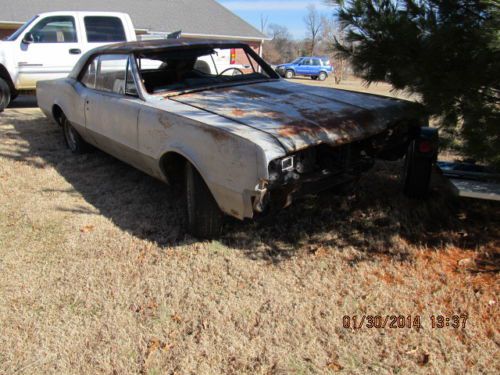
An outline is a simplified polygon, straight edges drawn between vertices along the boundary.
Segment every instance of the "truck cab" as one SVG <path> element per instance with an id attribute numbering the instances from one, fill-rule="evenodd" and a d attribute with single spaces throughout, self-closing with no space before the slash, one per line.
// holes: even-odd
<path id="1" fill-rule="evenodd" d="M 0 42 L 0 112 L 20 93 L 34 91 L 38 81 L 60 78 L 68 75 L 82 54 L 96 47 L 106 44 L 136 40 L 135 30 L 129 15 L 115 12 L 90 12 L 63 11 L 38 14 L 29 20 L 7 39 Z"/>

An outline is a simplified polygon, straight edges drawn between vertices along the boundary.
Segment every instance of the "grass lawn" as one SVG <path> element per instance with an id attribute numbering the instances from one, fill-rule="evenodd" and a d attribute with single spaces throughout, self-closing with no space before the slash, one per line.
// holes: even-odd
<path id="1" fill-rule="evenodd" d="M 98 151 L 82 156 L 72 155 L 65 147 L 61 131 L 25 99 L 0 115 L 0 374 L 369 374 L 499 374 L 498 348 L 500 343 L 498 298 L 499 292 L 500 205 L 470 201 L 455 201 L 439 176 L 435 176 L 429 201 L 409 201 L 399 192 L 398 177 L 401 163 L 378 163 L 348 195 L 328 193 L 308 198 L 270 218 L 257 222 L 241 223 L 229 220 L 220 241 L 198 242 L 182 231 L 183 205 L 169 187 Z M 420 316 L 422 328 L 343 328 L 343 317 L 347 315 Z M 465 328 L 431 328 L 431 315 L 466 315 Z"/>

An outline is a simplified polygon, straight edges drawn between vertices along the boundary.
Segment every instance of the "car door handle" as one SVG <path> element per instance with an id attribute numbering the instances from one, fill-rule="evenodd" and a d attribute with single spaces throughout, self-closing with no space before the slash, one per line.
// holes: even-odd
<path id="1" fill-rule="evenodd" d="M 69 53 L 74 55 L 77 54 L 81 54 L 81 49 L 73 48 L 75 49 L 71 49 L 70 48 Z"/>

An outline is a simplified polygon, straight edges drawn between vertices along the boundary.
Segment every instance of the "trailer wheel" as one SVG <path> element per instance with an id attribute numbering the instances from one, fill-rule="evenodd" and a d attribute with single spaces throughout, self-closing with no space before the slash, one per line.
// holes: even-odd
<path id="1" fill-rule="evenodd" d="M 221 232 L 223 215 L 210 191 L 208 187 L 199 173 L 189 162 L 187 162 L 185 172 L 186 205 L 187 219 L 187 224 L 189 232 L 194 236 L 201 239 L 210 239 L 218 237 Z"/>
<path id="2" fill-rule="evenodd" d="M 430 182 L 433 162 L 433 159 L 428 157 L 418 157 L 416 150 L 417 145 L 415 140 L 410 143 L 405 159 L 401 177 L 402 181 L 404 194 L 410 198 L 420 199 L 426 197 L 429 191 Z"/>
<path id="3" fill-rule="evenodd" d="M 0 78 L 0 112 L 3 112 L 4 109 L 7 108 L 11 100 L 11 93 L 10 88 L 7 82 L 2 78 Z"/>

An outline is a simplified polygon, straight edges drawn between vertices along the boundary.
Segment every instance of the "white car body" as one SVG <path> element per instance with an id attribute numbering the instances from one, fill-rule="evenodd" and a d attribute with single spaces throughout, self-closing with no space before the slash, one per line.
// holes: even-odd
<path id="1" fill-rule="evenodd" d="M 115 12 L 98 12 L 62 11 L 56 12 L 41 13 L 30 20 L 18 30 L 16 37 L 11 40 L 0 41 L 0 77 L 5 79 L 11 86 L 11 91 L 35 90 L 37 81 L 61 78 L 67 76 L 81 56 L 91 49 L 110 43 L 136 40 L 136 33 L 131 19 L 128 14 Z M 68 41 L 64 40 L 64 31 L 54 31 L 58 41 L 54 42 L 40 42 L 34 41 L 30 43 L 23 42 L 27 34 L 32 33 L 41 23 L 46 22 L 53 17 L 71 17 L 74 21 L 75 35 Z M 118 19 L 123 27 L 124 39 L 110 42 L 90 42 L 85 22 L 85 17 L 110 17 Z"/>
<path id="2" fill-rule="evenodd" d="M 251 218 L 269 209 L 285 207 L 300 193 L 324 190 L 351 180 L 372 166 L 375 158 L 394 160 L 404 156 L 410 142 L 419 134 L 422 120 L 411 103 L 378 96 L 291 83 L 281 79 L 255 52 L 242 43 L 224 42 L 197 42 L 178 40 L 115 44 L 91 51 L 78 62 L 73 71 L 66 79 L 39 82 L 37 86 L 38 103 L 43 112 L 67 129 L 71 128 L 84 141 L 165 182 L 174 182 L 179 159 L 196 168 L 221 212 L 239 219 Z M 162 73 L 154 76 L 157 81 L 171 73 L 142 71 L 137 56 L 154 57 L 167 52 L 176 57 L 198 51 L 215 50 L 221 48 L 242 48 L 260 64 L 260 71 L 244 82 L 245 76 L 220 79 L 220 73 L 199 87 L 178 88 L 174 82 L 168 92 L 148 88 L 151 73 Z M 124 70 L 117 75 L 103 67 L 104 62 L 123 59 Z M 109 85 L 106 89 L 98 84 Z"/>

